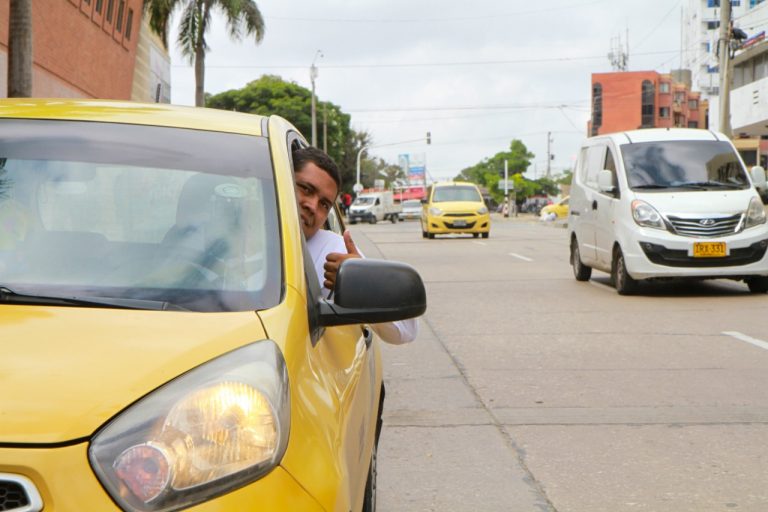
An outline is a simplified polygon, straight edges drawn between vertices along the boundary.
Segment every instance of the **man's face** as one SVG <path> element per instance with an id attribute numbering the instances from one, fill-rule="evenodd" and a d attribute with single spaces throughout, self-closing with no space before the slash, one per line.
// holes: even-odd
<path id="1" fill-rule="evenodd" d="M 325 223 L 330 211 L 333 207 L 338 190 L 335 182 L 327 172 L 311 162 L 307 162 L 294 173 L 297 198 L 301 220 L 302 229 L 306 238 L 311 238 Z"/>

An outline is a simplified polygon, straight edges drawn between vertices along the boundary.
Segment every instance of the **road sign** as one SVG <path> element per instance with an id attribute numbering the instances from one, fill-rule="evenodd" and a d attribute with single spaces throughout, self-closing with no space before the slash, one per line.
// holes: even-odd
<path id="1" fill-rule="evenodd" d="M 509 191 L 514 190 L 514 180 L 508 179 L 510 180 L 502 180 L 504 179 L 498 181 L 498 188 L 501 190 L 505 190 L 505 189 Z M 506 183 L 506 187 L 505 188 L 505 183 Z"/>

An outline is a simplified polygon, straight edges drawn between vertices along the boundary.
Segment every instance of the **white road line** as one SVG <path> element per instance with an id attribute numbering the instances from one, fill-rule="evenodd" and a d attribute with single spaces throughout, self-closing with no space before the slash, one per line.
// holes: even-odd
<path id="1" fill-rule="evenodd" d="M 525 261 L 529 262 L 533 261 L 533 259 L 514 253 L 509 253 L 509 255 L 520 259 Z"/>
<path id="2" fill-rule="evenodd" d="M 484 246 L 487 245 L 485 242 L 475 241 L 473 243 Z"/>
<path id="3" fill-rule="evenodd" d="M 739 332 L 731 331 L 723 331 L 722 334 L 733 337 L 740 340 L 754 345 L 760 348 L 768 350 L 768 342 L 751 337 L 743 334 Z"/>

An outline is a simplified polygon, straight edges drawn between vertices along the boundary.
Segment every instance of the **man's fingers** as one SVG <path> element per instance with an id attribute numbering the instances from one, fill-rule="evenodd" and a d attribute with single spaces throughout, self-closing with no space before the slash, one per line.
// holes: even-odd
<path id="1" fill-rule="evenodd" d="M 345 244 L 348 255 L 349 254 L 360 255 L 352 239 L 351 234 L 349 230 L 344 230 L 343 237 Z"/>

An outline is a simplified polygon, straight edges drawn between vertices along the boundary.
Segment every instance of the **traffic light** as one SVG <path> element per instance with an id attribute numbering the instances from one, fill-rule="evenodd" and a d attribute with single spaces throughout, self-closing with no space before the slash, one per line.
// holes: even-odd
<path id="1" fill-rule="evenodd" d="M 427 132 L 426 135 L 426 141 L 427 145 L 430 145 L 431 143 L 431 132 Z"/>

